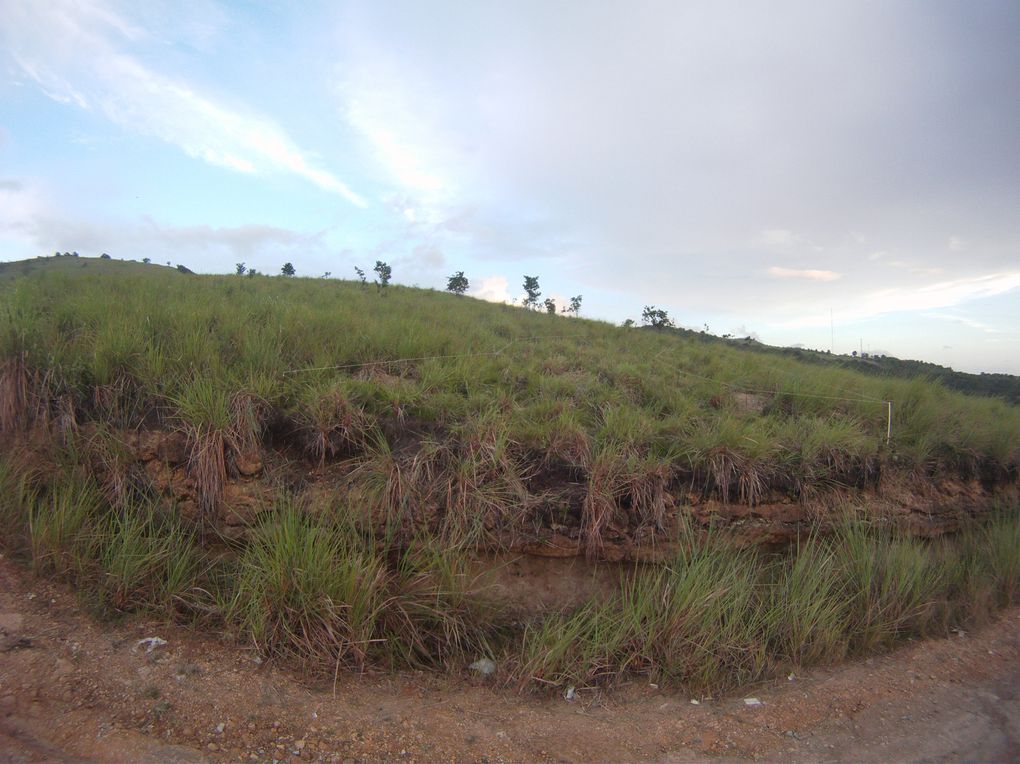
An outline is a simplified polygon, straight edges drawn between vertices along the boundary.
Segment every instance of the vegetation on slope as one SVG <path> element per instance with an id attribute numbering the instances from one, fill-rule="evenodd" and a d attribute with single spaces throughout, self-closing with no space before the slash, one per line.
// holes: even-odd
<path id="1" fill-rule="evenodd" d="M 663 332 L 631 330 L 421 290 L 291 278 L 206 277 L 105 261 L 95 268 L 72 264 L 7 272 L 0 311 L 0 515 L 6 548 L 28 559 L 37 572 L 71 581 L 98 610 L 109 613 L 143 611 L 217 626 L 260 649 L 329 674 L 338 667 L 456 665 L 484 653 L 497 659 L 507 680 L 543 686 L 606 682 L 635 672 L 694 687 L 724 687 L 766 676 L 787 664 L 824 661 L 981 620 L 1020 591 L 1020 522 L 1008 505 L 986 526 L 972 525 L 958 538 L 923 542 L 875 522 L 864 495 L 891 472 L 922 481 L 979 480 L 989 487 L 1014 484 L 1020 462 L 1020 411 L 1000 401 L 961 396 L 926 382 L 879 378 L 701 343 Z M 665 564 L 632 570 L 620 590 L 567 612 L 503 615 L 466 572 L 473 549 L 497 546 L 539 527 L 573 533 L 595 561 L 615 534 L 674 544 Z M 827 517 L 828 535 L 806 528 L 794 553 L 774 558 L 693 528 L 690 502 L 756 504 L 844 496 L 858 488 L 851 520 Z M 220 534 L 234 484 L 258 473 L 267 490 L 241 535 Z M 172 431 L 183 444 L 180 458 L 161 454 L 141 468 L 135 443 L 144 433 Z M 165 461 L 195 498 L 177 501 L 159 486 Z M 892 440 L 887 445 L 885 401 L 892 401 Z"/>
<path id="2" fill-rule="evenodd" d="M 348 282 L 297 279 L 184 276 L 161 268 L 115 270 L 108 261 L 105 273 L 54 269 L 5 281 L 0 329 L 4 431 L 52 426 L 71 438 L 89 420 L 120 429 L 177 428 L 188 436 L 190 468 L 204 513 L 215 511 L 234 461 L 266 441 L 297 446 L 313 462 L 349 462 L 356 491 L 380 513 L 408 520 L 413 505 L 429 507 L 429 521 L 476 534 L 578 512 L 589 546 L 595 550 L 610 523 L 657 528 L 677 496 L 690 492 L 753 505 L 773 496 L 801 498 L 842 486 L 866 487 L 888 468 L 934 477 L 980 478 L 989 484 L 1014 480 L 1020 463 L 1020 410 L 996 400 L 960 396 L 923 382 L 874 377 L 712 346 L 657 332 L 630 330 L 399 286 L 381 290 Z M 886 446 L 886 405 L 892 401 L 892 441 Z M 556 481 L 582 485 L 581 491 L 556 493 Z"/>
<path id="3" fill-rule="evenodd" d="M 496 659 L 502 680 L 522 688 L 593 687 L 636 675 L 691 690 L 713 692 L 770 677 L 794 667 L 824 663 L 890 646 L 903 639 L 969 628 L 1020 598 L 1020 513 L 1003 510 L 987 525 L 974 525 L 958 537 L 927 541 L 875 527 L 849 506 L 834 535 L 809 534 L 789 555 L 771 555 L 686 528 L 682 547 L 666 565 L 632 569 L 618 590 L 568 611 L 541 612 L 521 621 L 513 614 L 500 614 L 484 587 L 469 575 L 465 549 L 440 546 L 437 539 L 423 536 L 398 549 L 381 543 L 359 523 L 357 510 L 339 501 L 328 514 L 314 513 L 284 494 L 248 542 L 227 555 L 205 548 L 170 508 L 134 502 L 112 507 L 88 478 L 73 470 L 45 479 L 0 460 L 0 518 L 10 532 L 3 537 L 4 550 L 27 559 L 36 571 L 73 583 L 87 605 L 112 616 L 135 612 L 220 629 L 266 656 L 287 659 L 313 673 L 331 677 L 341 667 L 462 667 L 482 654 Z"/>

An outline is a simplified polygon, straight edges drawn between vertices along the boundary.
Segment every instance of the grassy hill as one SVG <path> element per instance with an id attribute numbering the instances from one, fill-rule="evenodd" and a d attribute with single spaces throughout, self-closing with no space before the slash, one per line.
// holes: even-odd
<path id="1" fill-rule="evenodd" d="M 0 271 L 0 417 L 5 536 L 38 570 L 69 578 L 115 612 L 141 609 L 210 621 L 272 654 L 291 656 L 318 667 L 444 663 L 473 652 L 495 654 L 516 682 L 598 681 L 638 670 L 708 686 L 753 680 L 785 660 L 827 660 L 907 635 L 938 630 L 1016 596 L 1016 522 L 1007 503 L 1020 467 L 1020 409 L 996 399 L 961 395 L 926 381 L 876 376 L 659 332 L 539 313 L 426 290 L 284 277 L 198 276 L 156 266 L 72 257 L 6 264 Z M 501 620 L 467 574 L 487 553 L 507 549 L 586 556 L 592 561 L 664 558 L 673 564 L 627 577 L 617 593 L 570 611 Z M 783 563 L 732 548 L 700 529 L 723 527 L 752 539 L 802 538 L 802 553 Z M 965 530 L 962 542 L 933 547 L 872 528 L 879 517 L 901 527 Z M 1000 503 L 995 533 L 965 525 L 966 515 Z M 803 639 L 822 640 L 825 646 L 802 656 Z M 805 542 L 821 520 L 831 536 Z M 797 625 L 776 615 L 803 606 Z M 846 511 L 863 519 L 867 526 L 844 525 Z M 685 646 L 708 645 L 698 659 Z M 729 593 L 712 602 L 713 586 Z"/>

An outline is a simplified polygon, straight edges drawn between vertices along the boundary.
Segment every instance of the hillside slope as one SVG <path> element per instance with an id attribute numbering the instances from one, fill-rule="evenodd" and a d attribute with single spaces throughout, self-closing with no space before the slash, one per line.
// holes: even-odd
<path id="1" fill-rule="evenodd" d="M 322 676 L 335 677 L 341 668 L 462 667 L 486 655 L 481 670 L 519 688 L 587 688 L 638 675 L 703 693 L 746 685 L 789 669 L 883 649 L 899 640 L 968 629 L 1020 597 L 1020 516 L 1017 511 L 1020 410 L 999 400 L 962 396 L 925 382 L 878 378 L 690 340 L 682 336 L 537 313 L 424 290 L 276 277 L 202 276 L 159 267 L 61 258 L 42 267 L 5 269 L 0 287 L 0 548 L 41 575 L 67 581 L 97 614 L 141 613 L 200 626 Z"/>
<path id="2" fill-rule="evenodd" d="M 546 315 L 425 290 L 310 279 L 188 275 L 158 266 L 52 257 L 36 268 L 8 266 L 2 283 L 0 425 L 5 433 L 40 429 L 60 435 L 113 493 L 140 486 L 175 497 L 187 513 L 239 534 L 263 504 L 268 485 L 283 485 L 318 498 L 342 494 L 390 532 L 410 537 L 420 529 L 496 547 L 527 537 L 543 539 L 553 555 L 582 546 L 590 556 L 633 554 L 633 546 L 668 537 L 679 515 L 733 523 L 763 541 L 791 537 L 820 510 L 867 494 L 869 505 L 937 530 L 958 520 L 939 509 L 976 510 L 993 492 L 1015 484 L 1020 456 L 1020 409 L 993 399 L 961 396 L 924 381 L 884 378 L 711 344 L 668 333 L 614 327 L 600 322 Z"/>

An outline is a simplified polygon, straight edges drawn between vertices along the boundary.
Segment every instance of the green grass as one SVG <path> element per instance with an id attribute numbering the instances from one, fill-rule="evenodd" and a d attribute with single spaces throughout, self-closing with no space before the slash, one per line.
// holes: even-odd
<path id="1" fill-rule="evenodd" d="M 172 614 L 179 608 L 187 609 L 194 599 L 204 563 L 203 554 L 196 543 L 196 534 L 176 517 L 155 507 L 143 505 L 109 513 L 96 526 L 89 555 L 93 563 L 97 594 L 103 606 L 117 612 L 147 610 Z"/>
<path id="2" fill-rule="evenodd" d="M 89 481 L 75 482 L 65 479 L 52 488 L 49 494 L 28 506 L 27 532 L 33 569 L 41 573 L 52 573 L 60 577 L 69 577 L 80 571 L 89 539 L 89 533 L 101 509 L 102 499 L 99 490 Z"/>
<path id="3" fill-rule="evenodd" d="M 82 269 L 82 259 L 62 258 L 0 281 L 6 309 L 0 316 L 0 358 L 7 359 L 0 380 L 0 401 L 19 401 L 19 411 L 52 412 L 62 400 L 80 422 L 95 418 L 127 428 L 163 423 L 191 433 L 205 505 L 215 505 L 230 449 L 261 440 L 268 420 L 284 420 L 310 459 L 323 463 L 366 456 L 380 437 L 392 440 L 398 431 L 414 433 L 474 462 L 480 457 L 470 440 L 480 419 L 503 440 L 507 462 L 557 463 L 586 472 L 601 486 L 608 461 L 620 464 L 618 505 L 630 503 L 626 487 L 639 481 L 651 459 L 676 483 L 691 482 L 707 495 L 753 505 L 777 494 L 810 498 L 835 488 L 868 485 L 883 469 L 997 482 L 1014 480 L 1020 464 L 1020 410 L 999 401 L 953 394 L 929 382 L 882 378 L 659 333 L 531 312 L 425 290 L 393 287 L 384 296 L 351 282 L 236 276 L 186 276 L 165 268 L 112 263 Z M 893 400 L 893 440 L 886 447 L 884 400 Z M 237 409 L 236 396 L 259 402 L 246 419 Z M 7 430 L 31 425 L 12 414 L 2 419 Z M 511 484 L 499 492 L 517 494 Z"/>
<path id="4" fill-rule="evenodd" d="M 1015 484 L 1020 465 L 1020 410 L 997 400 L 965 397 L 924 381 L 880 378 L 662 333 L 542 314 L 424 290 L 390 287 L 385 295 L 346 281 L 188 276 L 160 267 L 62 259 L 4 268 L 0 276 L 0 516 L 4 547 L 25 558 L 38 574 L 67 579 L 101 613 L 126 615 L 139 612 L 228 631 L 239 642 L 321 673 L 372 667 L 456 667 L 485 654 L 499 661 L 501 678 L 525 688 L 609 684 L 637 675 L 706 692 L 756 681 L 791 666 L 825 663 L 985 620 L 1020 594 L 1020 517 L 1007 501 L 955 538 L 924 542 L 878 524 L 866 505 L 867 492 L 888 474 L 932 491 L 943 480 L 981 480 L 990 495 Z M 612 534 L 681 543 L 683 551 L 663 565 L 634 567 L 617 590 L 568 612 L 544 612 L 522 624 L 502 615 L 467 572 L 477 551 L 500 549 L 520 535 L 563 525 L 575 531 L 592 561 L 600 559 Z M 735 548 L 719 533 L 696 532 L 684 523 L 691 497 L 752 505 L 775 501 L 811 503 L 828 495 L 859 510 L 843 522 L 827 516 L 787 554 Z M 133 431 L 179 430 L 188 444 L 182 474 L 195 485 L 198 522 L 188 521 L 156 490 L 127 444 Z M 220 539 L 222 506 L 240 461 L 265 456 L 264 502 L 246 536 Z M 885 444 L 885 400 L 893 401 L 893 440 Z"/>
<path id="5" fill-rule="evenodd" d="M 95 485 L 66 472 L 30 485 L 19 469 L 0 459 L 5 519 L 17 531 L 2 538 L 5 550 L 28 559 L 36 573 L 71 582 L 92 611 L 110 616 L 140 613 L 223 630 L 263 654 L 297 664 L 310 673 L 332 676 L 341 669 L 414 667 L 458 670 L 482 654 L 496 659 L 503 680 L 521 689 L 609 686 L 636 675 L 693 692 L 720 692 L 766 679 L 794 667 L 828 663 L 885 650 L 910 638 L 947 635 L 950 630 L 982 624 L 1000 609 L 1020 602 L 1020 508 L 1005 508 L 985 523 L 975 522 L 957 536 L 933 541 L 911 538 L 848 514 L 834 533 L 814 533 L 783 554 L 736 547 L 716 533 L 684 529 L 680 551 L 666 564 L 634 566 L 616 591 L 593 597 L 571 611 L 548 610 L 521 623 L 504 614 L 468 571 L 473 568 L 468 548 L 449 545 L 441 536 L 421 535 L 395 544 L 367 535 L 357 509 L 341 503 L 327 513 L 283 493 L 249 540 L 211 556 L 201 545 L 199 533 L 172 510 L 139 499 L 114 506 Z"/>
<path id="6" fill-rule="evenodd" d="M 951 629 L 985 621 L 998 609 L 1018 602 L 1020 513 L 1014 510 L 985 525 L 976 525 L 949 541 L 928 542 L 879 531 L 860 521 L 847 520 L 836 535 L 812 535 L 791 553 L 768 557 L 757 551 L 737 549 L 711 537 L 696 542 L 666 567 L 636 570 L 617 594 L 602 602 L 589 602 L 571 612 L 549 615 L 528 626 L 511 658 L 520 683 L 559 687 L 609 684 L 633 673 L 696 691 L 722 691 L 772 676 L 792 667 L 836 662 L 848 655 L 867 655 L 893 646 L 908 638 L 947 635 Z"/>

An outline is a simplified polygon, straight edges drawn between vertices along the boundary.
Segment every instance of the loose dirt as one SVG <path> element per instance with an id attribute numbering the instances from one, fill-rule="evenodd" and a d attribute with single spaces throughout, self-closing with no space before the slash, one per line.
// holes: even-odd
<path id="1" fill-rule="evenodd" d="M 372 761 L 540 762 L 757 760 L 813 761 L 1020 761 L 1020 608 L 1015 608 L 981 631 L 906 646 L 890 654 L 829 669 L 814 669 L 725 698 L 693 698 L 637 681 L 607 693 L 579 689 L 574 698 L 522 695 L 468 674 L 339 675 L 335 685 L 311 685 L 281 667 L 258 663 L 251 653 L 223 644 L 215 635 L 139 620 L 113 625 L 98 623 L 83 613 L 67 589 L 34 579 L 11 561 L 0 559 L 0 762 L 327 762 Z M 138 641 L 155 635 L 167 641 L 149 651 Z"/>

